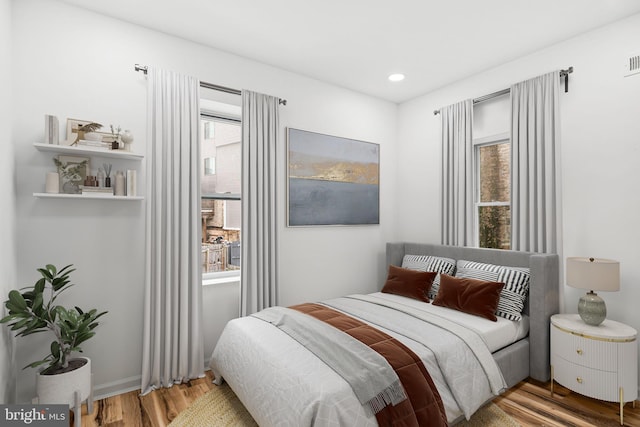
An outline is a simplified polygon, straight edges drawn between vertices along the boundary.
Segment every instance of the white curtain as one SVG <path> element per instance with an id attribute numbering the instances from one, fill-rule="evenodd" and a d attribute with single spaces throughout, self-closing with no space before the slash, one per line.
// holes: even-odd
<path id="1" fill-rule="evenodd" d="M 146 393 L 156 388 L 165 387 L 204 375 L 204 358 L 202 324 L 200 252 L 201 248 L 200 201 L 199 81 L 195 78 L 149 67 L 148 72 L 148 135 L 146 189 L 146 243 L 142 391 Z"/>
<path id="2" fill-rule="evenodd" d="M 473 148 L 472 141 L 473 101 L 470 99 L 443 108 L 439 111 L 441 116 L 442 160 L 441 243 L 446 245 L 465 246 L 470 246 L 474 245 L 473 226 Z"/>
<path id="3" fill-rule="evenodd" d="M 242 94 L 242 229 L 241 259 L 242 265 L 241 282 L 240 315 L 245 316 L 277 304 L 278 297 L 276 204 L 277 200 L 276 172 L 277 168 L 277 150 L 279 130 L 279 98 L 244 90 Z"/>
<path id="4" fill-rule="evenodd" d="M 556 71 L 513 85 L 511 90 L 512 186 L 512 249 L 516 250 L 560 254 L 561 224 L 560 159 L 559 151 L 560 139 L 559 107 L 560 77 Z"/>

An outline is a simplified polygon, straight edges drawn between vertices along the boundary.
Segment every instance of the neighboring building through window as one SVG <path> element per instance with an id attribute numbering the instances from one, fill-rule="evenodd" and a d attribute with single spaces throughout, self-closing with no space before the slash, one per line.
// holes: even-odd
<path id="1" fill-rule="evenodd" d="M 511 249 L 511 218 L 510 203 L 511 153 L 510 140 L 498 137 L 494 141 L 474 144 L 476 172 L 475 199 L 475 221 L 477 233 L 478 246 L 486 248 Z"/>
<path id="2" fill-rule="evenodd" d="M 473 114 L 473 147 L 474 159 L 473 163 L 474 175 L 474 237 L 476 246 L 488 248 L 511 249 L 511 144 L 509 131 L 510 127 L 510 98 L 508 94 L 475 104 Z"/>
<path id="3" fill-rule="evenodd" d="M 202 255 L 203 277 L 208 280 L 222 277 L 237 276 L 240 270 L 241 212 L 241 124 L 239 120 L 215 115 L 215 113 L 204 112 L 201 117 L 201 179 Z"/>

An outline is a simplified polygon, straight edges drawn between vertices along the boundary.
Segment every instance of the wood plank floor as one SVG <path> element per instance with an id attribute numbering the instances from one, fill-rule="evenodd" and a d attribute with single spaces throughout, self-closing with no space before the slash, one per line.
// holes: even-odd
<path id="1" fill-rule="evenodd" d="M 592 426 L 602 427 L 611 426 L 620 426 L 619 409 L 619 403 L 601 401 L 582 396 L 567 389 L 555 383 L 553 398 L 550 393 L 550 384 L 528 379 L 512 388 L 494 400 L 497 405 L 524 427 L 529 426 L 587 427 Z M 623 412 L 624 426 L 640 426 L 640 406 L 636 401 L 635 406 L 631 403 L 625 404 Z"/>
<path id="2" fill-rule="evenodd" d="M 554 385 L 554 397 L 550 396 L 549 383 L 541 383 L 530 379 L 519 384 L 494 400 L 497 405 L 524 427 L 533 426 L 558 427 L 612 427 L 619 426 L 619 404 L 604 402 L 578 395 L 559 385 Z M 88 414 L 83 405 L 82 426 L 129 427 L 165 427 L 183 410 L 199 397 L 213 387 L 211 374 L 208 370 L 207 377 L 169 388 L 154 391 L 144 396 L 135 391 L 111 397 L 95 402 L 92 413 Z M 624 426 L 640 426 L 640 404 L 636 404 L 634 409 L 630 402 L 624 406 Z"/>

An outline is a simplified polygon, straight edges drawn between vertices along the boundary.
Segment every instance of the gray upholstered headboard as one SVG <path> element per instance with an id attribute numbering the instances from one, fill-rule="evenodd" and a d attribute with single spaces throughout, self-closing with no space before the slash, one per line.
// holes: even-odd
<path id="1" fill-rule="evenodd" d="M 543 254 L 502 250 L 399 242 L 401 243 L 387 243 L 386 252 L 387 265 L 401 266 L 404 254 L 441 256 L 458 260 L 462 259 L 501 265 L 519 267 L 528 267 L 531 273 L 529 297 L 524 311 L 529 315 L 530 327 L 528 342 L 515 344 L 494 354 L 502 370 L 508 385 L 511 386 L 528 376 L 541 381 L 547 381 L 550 377 L 549 349 L 550 345 L 550 316 L 559 312 L 559 257 L 555 254 Z M 526 363 L 522 364 L 524 358 L 529 358 L 528 369 Z"/>

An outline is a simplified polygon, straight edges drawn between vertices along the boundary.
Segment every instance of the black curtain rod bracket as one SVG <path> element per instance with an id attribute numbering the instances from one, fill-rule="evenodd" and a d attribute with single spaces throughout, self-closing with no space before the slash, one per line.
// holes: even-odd
<path id="1" fill-rule="evenodd" d="M 237 95 L 241 95 L 242 91 L 240 90 L 218 85 L 200 81 L 200 87 L 204 88 L 232 94 Z M 149 67 L 143 65 L 135 64 L 134 71 L 142 71 L 146 76 Z M 279 104 L 287 106 L 287 99 L 279 99 Z"/>

